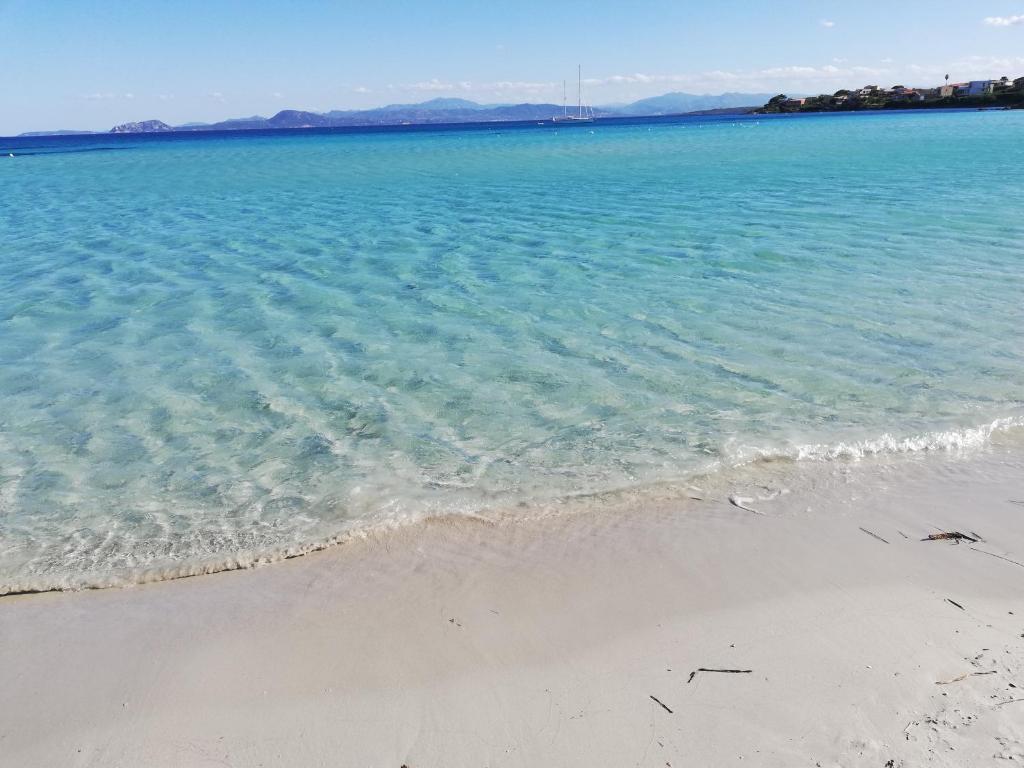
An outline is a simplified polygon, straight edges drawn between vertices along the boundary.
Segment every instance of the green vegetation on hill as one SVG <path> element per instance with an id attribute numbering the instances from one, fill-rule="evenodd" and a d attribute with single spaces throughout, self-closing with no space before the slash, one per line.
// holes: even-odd
<path id="1" fill-rule="evenodd" d="M 968 108 L 993 108 L 1024 109 L 1024 77 L 1013 80 L 1005 77 L 998 80 L 978 81 L 953 84 L 932 88 L 910 88 L 900 85 L 885 89 L 871 85 L 855 90 L 842 89 L 834 93 L 794 100 L 783 93 L 773 97 L 757 112 L 764 114 L 859 111 L 889 109 Z"/>

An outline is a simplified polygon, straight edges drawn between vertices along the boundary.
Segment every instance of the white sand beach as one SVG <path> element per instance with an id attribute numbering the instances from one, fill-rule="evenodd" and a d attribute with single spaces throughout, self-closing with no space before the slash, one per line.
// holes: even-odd
<path id="1" fill-rule="evenodd" d="M 683 502 L 644 502 L 626 514 L 602 510 L 513 524 L 444 519 L 274 565 L 124 589 L 9 596 L 0 601 L 0 765 L 21 768 L 49 766 L 378 766 L 389 768 L 536 766 L 979 766 L 1024 761 L 1024 506 L 1024 468 L 1018 452 L 995 448 L 970 459 L 939 457 L 870 469 L 833 470 L 831 481 L 738 508 L 717 492 Z M 978 534 L 981 542 L 920 541 L 939 530 Z"/>

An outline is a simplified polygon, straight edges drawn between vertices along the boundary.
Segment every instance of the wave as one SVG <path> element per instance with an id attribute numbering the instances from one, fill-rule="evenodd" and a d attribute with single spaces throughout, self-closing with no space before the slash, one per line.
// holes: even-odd
<path id="1" fill-rule="evenodd" d="M 887 455 L 899 455 L 923 452 L 945 452 L 976 449 L 986 445 L 995 434 L 1006 432 L 1024 427 L 1024 417 L 1017 416 L 998 419 L 981 426 L 920 433 L 916 435 L 901 437 L 887 433 L 875 438 L 850 442 L 802 444 L 789 448 L 774 449 L 754 448 L 742 448 L 734 453 L 735 464 L 740 465 L 754 461 L 769 461 L 783 459 L 798 461 L 823 461 L 856 460 Z"/>
<path id="2" fill-rule="evenodd" d="M 585 510 L 595 504 L 625 506 L 641 498 L 656 498 L 660 501 L 688 498 L 697 487 L 693 483 L 718 477 L 723 488 L 722 499 L 740 508 L 762 514 L 749 506 L 750 502 L 767 500 L 788 493 L 788 489 L 770 491 L 767 496 L 746 497 L 730 493 L 727 487 L 744 482 L 738 473 L 745 467 L 786 462 L 796 466 L 801 463 L 856 462 L 866 459 L 903 456 L 909 454 L 971 451 L 987 446 L 995 435 L 1024 428 L 1024 416 L 1014 416 L 996 420 L 981 426 L 928 432 L 902 437 L 887 434 L 871 439 L 830 444 L 800 444 L 784 448 L 741 447 L 731 450 L 728 460 L 685 478 L 580 493 L 527 506 L 507 504 L 498 509 L 431 512 L 395 519 L 354 521 L 344 530 L 322 538 L 252 551 L 234 551 L 221 556 L 134 569 L 58 574 L 39 574 L 0 582 L 0 596 L 53 591 L 71 591 L 129 586 L 251 568 L 298 557 L 327 549 L 333 546 L 366 539 L 430 520 L 474 520 L 492 523 L 545 517 L 573 510 Z"/>
<path id="3" fill-rule="evenodd" d="M 163 566 L 113 570 L 99 573 L 94 572 L 70 573 L 57 576 L 50 574 L 8 582 L 0 582 L 0 596 L 57 591 L 76 591 L 130 586 L 252 568 L 282 561 L 321 551 L 340 544 L 367 539 L 374 535 L 422 521 L 410 518 L 402 521 L 384 521 L 362 525 L 328 537 L 303 543 L 272 547 L 259 551 L 235 551 L 222 557 L 176 563 Z"/>

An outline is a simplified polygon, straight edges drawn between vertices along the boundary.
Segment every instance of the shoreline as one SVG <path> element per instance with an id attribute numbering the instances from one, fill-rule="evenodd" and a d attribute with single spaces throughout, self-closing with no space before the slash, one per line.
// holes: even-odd
<path id="1" fill-rule="evenodd" d="M 0 599 L 18 595 L 122 588 L 263 567 L 368 539 L 379 539 L 404 530 L 415 536 L 417 527 L 432 523 L 455 524 L 464 519 L 507 525 L 547 518 L 589 514 L 598 508 L 624 513 L 652 504 L 681 504 L 711 496 L 756 514 L 748 504 L 772 499 L 795 488 L 811 491 L 838 473 L 845 480 L 850 472 L 868 477 L 876 466 L 907 467 L 919 461 L 942 461 L 989 450 L 993 441 L 1017 445 L 1024 453 L 1024 416 L 1010 415 L 978 426 L 935 430 L 901 437 L 885 434 L 873 439 L 825 444 L 801 444 L 774 451 L 742 446 L 735 449 L 731 464 L 709 468 L 678 479 L 657 479 L 627 487 L 594 490 L 566 496 L 487 504 L 474 508 L 439 512 L 430 508 L 402 510 L 395 516 L 374 520 L 356 519 L 315 539 L 287 542 L 257 550 L 229 550 L 201 558 L 155 562 L 127 569 L 59 574 L 36 574 L 15 582 L 0 571 Z"/>
<path id="2" fill-rule="evenodd" d="M 684 765 L 988 765 L 995 757 L 1024 759 L 1024 728 L 1016 708 L 1024 701 L 1024 534 L 1019 523 L 1024 497 L 1024 456 L 1014 440 L 999 440 L 970 456 L 852 466 L 821 482 L 764 497 L 748 511 L 718 494 L 683 500 L 646 498 L 622 514 L 622 507 L 506 524 L 475 519 L 436 519 L 268 567 L 118 589 L 8 596 L 0 600 L 0 633 L 6 651 L 0 669 L 0 765 L 371 765 L 389 766 Z M 980 544 L 920 541 L 936 529 L 979 533 Z M 691 673 L 701 669 L 751 669 L 739 674 Z"/>

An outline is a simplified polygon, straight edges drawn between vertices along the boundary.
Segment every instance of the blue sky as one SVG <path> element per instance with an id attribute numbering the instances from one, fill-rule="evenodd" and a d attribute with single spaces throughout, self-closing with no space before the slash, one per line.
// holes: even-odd
<path id="1" fill-rule="evenodd" d="M 710 3 L 687 0 L 517 0 L 463 0 L 350 2 L 335 0 L 0 0 L 0 135 L 54 128 L 106 129 L 121 121 L 155 118 L 171 123 L 215 120 L 295 108 L 323 111 L 456 96 L 487 102 L 560 101 L 562 78 L 574 78 L 576 63 L 582 63 L 592 104 L 629 101 L 674 90 L 703 93 L 730 91 L 812 93 L 868 83 L 933 85 L 948 71 L 954 79 L 1024 74 L 1024 0 L 860 0 L 719 0 Z"/>

